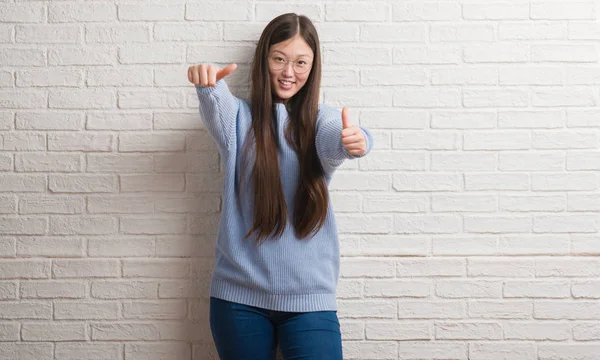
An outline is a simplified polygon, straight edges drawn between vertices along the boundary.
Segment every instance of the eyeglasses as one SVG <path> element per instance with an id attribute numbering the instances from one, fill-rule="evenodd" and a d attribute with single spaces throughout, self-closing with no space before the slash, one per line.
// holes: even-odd
<path id="1" fill-rule="evenodd" d="M 292 67 L 295 73 L 300 74 L 305 73 L 311 69 L 312 63 L 306 60 L 301 59 L 297 60 L 286 60 L 278 55 L 273 55 L 269 57 L 269 65 L 272 70 L 280 71 L 286 68 L 288 63 L 292 63 Z"/>

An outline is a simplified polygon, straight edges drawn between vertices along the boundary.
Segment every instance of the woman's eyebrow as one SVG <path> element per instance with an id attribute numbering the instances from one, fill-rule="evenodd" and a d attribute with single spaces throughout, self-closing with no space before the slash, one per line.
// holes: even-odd
<path id="1" fill-rule="evenodd" d="M 297 56 L 298 57 L 309 57 L 312 55 L 308 54 L 302 53 Z M 285 53 L 279 50 L 273 50 L 273 52 L 276 52 L 282 54 L 282 55 L 287 56 Z"/>

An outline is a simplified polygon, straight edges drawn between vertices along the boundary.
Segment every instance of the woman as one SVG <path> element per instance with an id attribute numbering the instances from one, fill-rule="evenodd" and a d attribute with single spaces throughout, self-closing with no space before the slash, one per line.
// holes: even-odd
<path id="1" fill-rule="evenodd" d="M 232 95 L 223 79 L 237 68 L 232 64 L 222 69 L 206 64 L 191 66 L 188 70 L 189 81 L 196 85 L 202 119 L 218 146 L 225 170 L 222 213 L 217 238 L 214 270 L 211 282 L 210 319 L 212 334 L 221 359 L 275 359 L 277 344 L 285 359 L 342 359 L 341 335 L 336 310 L 336 288 L 339 271 L 339 245 L 336 225 L 327 187 L 335 170 L 344 160 L 364 156 L 370 151 L 373 141 L 369 131 L 350 124 L 346 107 L 340 112 L 318 103 L 321 74 L 321 56 L 317 32 L 308 18 L 294 14 L 284 14 L 272 20 L 263 31 L 256 49 L 252 71 L 252 92 L 250 104 Z"/>

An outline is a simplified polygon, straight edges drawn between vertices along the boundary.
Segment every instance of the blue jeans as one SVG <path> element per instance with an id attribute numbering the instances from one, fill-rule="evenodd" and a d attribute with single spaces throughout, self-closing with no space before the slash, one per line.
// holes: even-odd
<path id="1" fill-rule="evenodd" d="M 231 302 L 212 297 L 210 297 L 210 326 L 217 350 L 221 360 L 274 360 L 276 356 L 276 351 L 278 344 L 283 358 L 287 360 L 342 360 L 342 351 L 340 325 L 335 311 L 326 311 L 298 313 L 273 311 Z"/>

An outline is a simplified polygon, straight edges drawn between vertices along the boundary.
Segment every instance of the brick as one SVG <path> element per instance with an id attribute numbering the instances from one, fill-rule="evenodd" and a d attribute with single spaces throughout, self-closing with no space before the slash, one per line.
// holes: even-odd
<path id="1" fill-rule="evenodd" d="M 113 234 L 117 232 L 117 220 L 111 217 L 93 216 L 80 217 L 78 216 L 57 216 L 50 219 L 50 234 L 57 235 L 100 235 Z"/>
<path id="2" fill-rule="evenodd" d="M 153 260 L 147 259 L 141 260 L 123 260 L 123 277 L 136 277 L 181 278 L 189 277 L 190 273 L 190 265 L 188 260 L 182 259 L 157 259 Z"/>
<path id="3" fill-rule="evenodd" d="M 153 211 L 154 203 L 152 199 L 148 197 L 126 196 L 119 195 L 117 196 L 108 196 L 88 197 L 87 206 L 88 213 L 104 213 L 108 214 L 113 213 L 124 213 L 128 214 L 137 213 L 152 213 Z"/>
<path id="4" fill-rule="evenodd" d="M 389 5 L 382 2 L 362 2 L 357 2 L 350 5 L 341 2 L 329 3 L 325 5 L 325 21 L 331 21 L 389 21 Z"/>
<path id="5" fill-rule="evenodd" d="M 144 113 L 133 113 L 128 112 L 124 113 L 88 113 L 87 117 L 86 128 L 89 130 L 148 130 L 152 128 L 152 115 Z"/>
<path id="6" fill-rule="evenodd" d="M 16 281 L 0 281 L 0 300 L 16 300 L 18 296 L 18 285 Z"/>
<path id="7" fill-rule="evenodd" d="M 495 343 L 492 342 L 488 343 L 475 343 L 469 345 L 469 359 L 476 360 L 504 359 L 509 358 L 512 360 L 524 360 L 534 358 L 536 355 L 536 348 L 534 344 L 513 342 L 497 342 Z"/>
<path id="8" fill-rule="evenodd" d="M 37 90 L 14 90 L 0 90 L 0 107 L 5 108 L 27 109 L 44 108 L 46 107 L 47 99 L 45 92 Z M 0 58 L 0 65 L 3 65 L 3 63 Z"/>
<path id="9" fill-rule="evenodd" d="M 498 281 L 472 280 L 444 280 L 442 281 L 438 281 L 435 286 L 435 292 L 438 297 L 451 299 L 458 298 L 502 298 L 502 282 Z"/>
<path id="10" fill-rule="evenodd" d="M 111 65 L 116 62 L 117 54 L 115 48 L 104 46 L 81 46 L 77 47 L 54 47 L 48 50 L 48 65 L 77 65 L 81 66 L 90 65 Z M 96 92 L 95 90 L 77 90 L 82 94 L 87 92 L 92 94 Z M 67 96 L 69 96 L 63 92 L 57 93 Z"/>
<path id="11" fill-rule="evenodd" d="M 364 42 L 374 43 L 379 42 L 423 42 L 426 40 L 427 30 L 424 24 L 361 24 L 360 29 L 360 40 Z"/>
<path id="12" fill-rule="evenodd" d="M 538 356 L 540 360 L 551 360 L 572 357 L 580 359 L 587 359 L 592 360 L 598 354 L 599 346 L 596 344 L 578 344 L 574 345 L 562 344 L 540 344 L 538 350 Z"/>
<path id="13" fill-rule="evenodd" d="M 116 192 L 116 182 L 114 177 L 110 175 L 49 175 L 49 190 L 56 193 L 94 193 L 101 192 L 99 193 Z"/>
<path id="14" fill-rule="evenodd" d="M 41 279 L 48 278 L 50 274 L 50 264 L 48 261 L 38 260 L 3 260 L 2 264 L 0 264 L 0 279 Z"/>
<path id="15" fill-rule="evenodd" d="M 429 281 L 411 281 L 396 279 L 387 279 L 383 280 L 377 279 L 366 279 L 364 286 L 364 293 L 367 298 L 387 298 L 391 297 L 422 298 L 430 296 L 431 288 Z"/>
<path id="16" fill-rule="evenodd" d="M 53 151 L 75 151 L 94 152 L 111 151 L 113 146 L 113 135 L 86 133 L 68 134 L 54 133 L 48 135 L 48 150 Z"/>
<path id="17" fill-rule="evenodd" d="M 523 89 L 491 90 L 479 89 L 481 90 L 463 90 L 463 103 L 465 107 L 472 108 L 493 107 L 497 107 L 501 108 L 506 107 L 525 107 L 529 105 L 529 99 L 530 95 L 528 91 Z"/>
<path id="18" fill-rule="evenodd" d="M 535 275 L 535 265 L 533 260 L 529 259 L 513 258 L 499 258 L 483 257 L 481 258 L 470 258 L 467 264 L 468 276 L 473 277 L 496 277 L 533 278 Z"/>
<path id="19" fill-rule="evenodd" d="M 428 83 L 428 77 L 424 68 L 420 68 L 380 67 L 382 68 L 370 69 L 365 69 L 361 71 L 361 85 L 424 85 Z"/>
<path id="20" fill-rule="evenodd" d="M 78 25 L 57 25 L 53 24 L 49 25 L 37 25 L 17 25 L 15 29 L 16 36 L 15 37 L 17 43 L 35 43 L 66 44 L 78 44 L 80 41 L 80 30 Z"/>
<path id="21" fill-rule="evenodd" d="M 468 352 L 466 343 L 456 342 L 433 341 L 417 342 L 411 342 L 407 341 L 402 343 L 402 346 L 399 346 L 399 350 L 398 355 L 400 359 L 420 359 L 433 360 L 443 358 L 445 357 L 449 359 L 465 359 Z"/>
<path id="22" fill-rule="evenodd" d="M 0 174 L 0 192 L 44 192 L 46 189 L 46 175 L 32 175 L 10 174 Z"/>
<path id="23" fill-rule="evenodd" d="M 562 173 L 532 174 L 532 190 L 541 191 L 583 191 L 588 190 L 592 191 L 598 189 L 598 177 L 593 173 L 571 172 L 573 173 Z"/>
<path id="24" fill-rule="evenodd" d="M 530 148 L 532 144 L 532 138 L 530 132 L 512 131 L 503 131 L 501 132 L 472 132 L 464 135 L 463 149 L 468 150 L 526 150 Z"/>
<path id="25" fill-rule="evenodd" d="M 83 79 L 82 72 L 78 70 L 72 70 L 58 69 L 52 68 L 54 69 L 16 71 L 16 82 L 17 86 L 22 87 L 77 87 L 83 84 Z"/>
<path id="26" fill-rule="evenodd" d="M 78 360 L 82 358 L 93 360 L 91 359 L 119 360 L 122 359 L 122 347 L 120 343 L 87 342 L 61 342 L 55 344 L 55 354 L 56 358 L 64 360 Z"/>
<path id="27" fill-rule="evenodd" d="M 542 19 L 547 20 L 594 20 L 594 13 L 595 9 L 594 2 L 587 1 L 575 2 L 559 2 L 541 1 L 539 2 L 533 2 L 531 6 L 531 19 L 538 20 Z"/>
<path id="28" fill-rule="evenodd" d="M 217 21 L 246 21 L 251 20 L 253 15 L 253 6 L 245 1 L 233 1 L 227 0 L 225 1 L 208 1 L 201 3 L 187 3 L 185 16 L 185 20 Z M 222 11 L 223 6 L 227 6 L 228 11 Z"/>
<path id="29" fill-rule="evenodd" d="M 428 1 L 426 2 L 410 2 L 394 4 L 392 10 L 392 21 L 455 21 L 461 19 L 461 4 L 447 3 L 436 1 Z"/>
<path id="30" fill-rule="evenodd" d="M 563 111 L 547 111 L 543 110 L 531 111 L 526 110 L 518 111 L 500 110 L 498 116 L 498 124 L 500 128 L 557 128 L 564 127 L 566 119 Z"/>
<path id="31" fill-rule="evenodd" d="M 401 341 L 410 340 L 428 340 L 432 339 L 432 333 L 430 324 L 426 322 L 402 322 L 398 323 L 388 322 L 370 322 L 366 324 L 366 339 L 371 340 L 397 340 Z"/>
<path id="32" fill-rule="evenodd" d="M 0 22 L 5 23 L 41 23 L 44 19 L 44 8 L 43 4 L 31 3 L 7 4 L 9 3 L 0 5 Z"/>
<path id="33" fill-rule="evenodd" d="M 476 235 L 458 236 L 435 236 L 432 240 L 432 251 L 433 255 L 445 256 L 464 255 L 492 255 L 498 253 L 497 237 L 493 235 Z"/>
<path id="34" fill-rule="evenodd" d="M 528 216 L 496 216 L 492 217 L 488 216 L 473 216 L 464 216 L 464 231 L 478 233 L 514 233 L 527 232 L 531 231 L 532 225 L 532 219 Z"/>
<path id="35" fill-rule="evenodd" d="M 446 153 L 432 153 L 431 160 L 431 169 L 435 171 L 492 171 L 496 169 L 497 163 L 496 155 L 492 153 L 478 152 L 448 152 Z"/>
<path id="36" fill-rule="evenodd" d="M 480 3 L 469 3 L 463 4 L 462 13 L 465 20 L 524 20 L 529 19 L 529 3 L 521 1 L 506 3 L 497 2 L 491 3 L 478 2 Z"/>
<path id="37" fill-rule="evenodd" d="M 396 277 L 431 277 L 438 276 L 442 277 L 446 276 L 462 276 L 466 275 L 466 262 L 459 259 L 430 259 L 414 259 L 398 260 L 396 263 Z"/>
<path id="38" fill-rule="evenodd" d="M 501 340 L 503 336 L 502 333 L 502 328 L 499 323 L 477 322 L 472 321 L 470 322 L 439 322 L 435 324 L 435 338 L 443 340 Z"/>
<path id="39" fill-rule="evenodd" d="M 469 191 L 490 190 L 529 190 L 529 177 L 526 173 L 521 174 L 517 173 L 510 174 L 488 173 L 469 173 L 465 175 L 465 190 Z"/>
<path id="40" fill-rule="evenodd" d="M 401 255 L 424 256 L 428 254 L 428 238 L 424 236 L 404 235 L 364 235 L 360 237 L 361 245 L 361 254 L 386 256 L 391 255 Z M 398 246 L 399 242 L 402 246 Z"/>
<path id="41" fill-rule="evenodd" d="M 16 243 L 17 255 L 24 257 L 82 257 L 84 252 L 83 249 L 83 238 L 57 237 L 45 237 L 19 237 Z"/>
<path id="42" fill-rule="evenodd" d="M 115 323 L 111 324 L 95 323 L 91 323 L 91 339 L 94 341 L 111 341 L 116 340 L 120 341 L 137 340 L 159 340 L 159 328 L 156 324 L 134 323 Z"/>
<path id="43" fill-rule="evenodd" d="M 496 112 L 484 111 L 437 111 L 433 110 L 431 117 L 431 127 L 439 129 L 472 129 L 493 128 L 496 126 L 497 118 Z"/>
<path id="44" fill-rule="evenodd" d="M 409 152 L 389 151 L 383 152 L 373 151 L 376 155 L 372 157 L 361 158 L 359 164 L 360 170 L 376 171 L 387 170 L 391 171 L 396 170 L 418 170 L 422 171 L 426 169 L 426 163 L 427 161 L 426 154 L 421 152 Z"/>
<path id="45" fill-rule="evenodd" d="M 56 281 L 47 280 L 43 281 L 22 281 L 20 287 L 20 297 L 23 298 L 51 299 L 76 299 L 85 297 L 85 284 L 80 282 L 72 281 Z"/>
<path id="46" fill-rule="evenodd" d="M 129 360 L 157 360 L 171 357 L 177 359 L 191 359 L 191 346 L 187 343 L 162 341 L 157 343 L 129 343 L 125 344 L 125 357 Z"/>
<path id="47" fill-rule="evenodd" d="M 0 233 L 4 235 L 40 235 L 45 233 L 48 226 L 48 221 L 46 217 L 23 216 L 18 217 L 12 216 L 0 216 Z"/>
<path id="48" fill-rule="evenodd" d="M 85 206 L 85 199 L 76 197 L 56 196 L 21 196 L 19 200 L 19 213 L 24 214 L 77 214 L 82 213 Z"/>
<path id="49" fill-rule="evenodd" d="M 323 56 L 323 60 L 324 64 L 335 65 L 390 65 L 392 57 L 390 51 L 387 49 L 379 47 L 367 47 L 363 46 L 359 47 L 339 46 L 331 46 L 324 49 Z"/>
<path id="50" fill-rule="evenodd" d="M 110 68 L 111 69 L 98 68 L 86 71 L 86 84 L 89 86 L 112 86 L 125 87 L 130 86 L 134 87 L 139 86 L 152 86 L 152 69 L 146 68 L 124 66 L 116 69 Z"/>
<path id="51" fill-rule="evenodd" d="M 109 44 L 132 43 L 146 43 L 150 42 L 151 34 L 151 24 L 147 23 L 132 24 L 114 23 L 109 24 L 86 24 L 85 39 L 86 43 L 93 44 Z"/>
<path id="52" fill-rule="evenodd" d="M 571 292 L 574 298 L 579 299 L 600 299 L 600 281 L 587 280 L 585 281 L 574 281 L 571 286 Z"/>
<path id="53" fill-rule="evenodd" d="M 505 298 L 566 298 L 570 297 L 570 286 L 568 282 L 564 281 L 506 281 L 504 284 L 503 294 Z"/>
<path id="54" fill-rule="evenodd" d="M 522 151 L 523 152 L 503 152 L 499 154 L 499 159 L 498 169 L 502 171 L 560 171 L 564 169 L 565 159 L 564 154 L 557 152 L 552 152 L 548 151 L 535 153 Z"/>
<path id="55" fill-rule="evenodd" d="M 237 23 L 230 23 L 228 22 L 223 24 L 223 40 L 228 41 L 258 41 L 265 26 L 264 22 L 258 23 L 247 23 L 243 22 Z M 218 35 L 218 30 L 215 35 L 216 24 L 203 24 L 202 27 L 198 26 L 194 26 L 195 31 L 200 33 L 201 38 L 206 38 L 210 39 Z M 355 40 L 357 39 L 357 33 L 358 27 L 351 25 L 355 35 L 348 34 L 344 31 L 339 31 L 339 33 L 342 38 L 346 38 L 350 37 Z M 187 37 L 187 35 L 177 35 L 174 30 L 170 35 L 174 37 L 176 36 Z M 320 37 L 323 31 L 319 30 L 319 39 L 322 43 L 326 40 Z M 340 29 L 335 27 L 330 27 L 327 29 L 336 29 Z M 347 26 L 342 29 L 346 30 L 351 27 Z M 215 25 L 214 29 L 211 25 Z M 166 29 L 162 31 L 166 33 Z M 335 36 L 330 34 L 329 34 L 329 36 Z"/>
<path id="56" fill-rule="evenodd" d="M 393 175 L 393 188 L 398 191 L 456 191 L 460 190 L 461 184 L 461 179 L 456 174 L 446 173 L 439 173 L 414 173 L 410 174 L 406 173 L 398 173 Z"/>
<path id="57" fill-rule="evenodd" d="M 159 301 L 142 301 L 124 302 L 123 307 L 123 317 L 126 319 L 158 319 L 162 320 L 171 319 L 183 319 L 187 313 L 187 306 L 185 300 L 161 300 Z"/>
<path id="58" fill-rule="evenodd" d="M 548 319 L 553 320 L 596 320 L 600 314 L 600 307 L 598 301 L 579 301 L 551 300 L 543 301 L 541 300 L 535 303 L 534 318 L 542 320 Z"/>
<path id="59" fill-rule="evenodd" d="M 339 318 L 382 318 L 395 319 L 397 311 L 395 301 L 387 300 L 342 300 L 338 301 L 339 313 Z"/>
<path id="60" fill-rule="evenodd" d="M 540 45 L 531 45 L 531 61 L 536 62 L 573 62 L 577 63 L 584 62 L 598 62 L 599 57 L 593 45 Z"/>
<path id="61" fill-rule="evenodd" d="M 55 113 L 51 112 L 17 112 L 16 117 L 16 128 L 26 130 L 79 130 L 83 128 L 84 115 L 74 112 L 59 112 Z"/>
<path id="62" fill-rule="evenodd" d="M 395 273 L 395 265 L 393 261 L 387 261 L 383 259 L 344 259 L 341 263 L 341 276 L 345 278 L 362 277 L 393 277 Z"/>
<path id="63" fill-rule="evenodd" d="M 589 214 L 578 214 L 576 215 L 546 215 L 534 216 L 533 223 L 533 232 L 540 233 L 540 232 L 547 233 L 590 233 L 599 231 L 600 223 L 595 215 Z"/>
<path id="64" fill-rule="evenodd" d="M 567 23 L 545 22 L 527 22 L 523 23 L 519 22 L 501 22 L 498 27 L 498 36 L 500 40 L 565 40 L 567 37 Z"/>
<path id="65" fill-rule="evenodd" d="M 0 214 L 13 214 L 17 212 L 17 202 L 15 197 L 13 196 L 0 196 Z"/>
<path id="66" fill-rule="evenodd" d="M 90 259 L 56 260 L 53 261 L 53 269 L 52 273 L 54 278 L 71 278 L 75 277 L 79 278 L 92 277 L 115 277 L 120 276 L 120 262 L 117 260 L 102 260 Z"/>
<path id="67" fill-rule="evenodd" d="M 55 23 L 69 23 L 73 22 L 77 23 L 82 22 L 108 22 L 116 20 L 116 8 L 114 4 L 92 3 L 83 4 L 79 3 L 61 3 L 57 4 L 49 4 L 48 9 L 48 22 Z"/>
<path id="68" fill-rule="evenodd" d="M 185 135 L 176 133 L 167 133 L 163 134 L 119 134 L 119 146 L 118 150 L 121 152 L 153 152 L 176 151 L 183 151 L 185 147 Z"/>
<path id="69" fill-rule="evenodd" d="M 503 327 L 506 340 L 524 340 L 547 341 L 567 341 L 571 336 L 571 325 L 567 323 L 543 321 L 533 322 L 529 321 L 527 322 L 507 321 Z"/>
<path id="70" fill-rule="evenodd" d="M 92 257 L 150 257 L 154 256 L 154 241 L 150 238 L 128 238 L 109 239 L 88 239 L 88 254 Z"/>
<path id="71" fill-rule="evenodd" d="M 483 195 L 471 195 L 468 194 L 464 195 L 433 195 L 431 201 L 431 210 L 435 212 L 452 212 L 456 211 L 467 212 L 495 212 L 497 209 L 497 200 L 495 196 Z"/>
<path id="72" fill-rule="evenodd" d="M 429 39 L 433 42 L 460 42 L 483 41 L 489 42 L 495 40 L 496 27 L 491 24 L 479 24 L 475 23 L 457 24 L 438 24 L 432 23 L 430 26 L 430 30 Z"/>
<path id="73" fill-rule="evenodd" d="M 124 4 L 117 4 L 118 10 L 118 18 L 122 21 L 180 21 L 184 19 L 184 4 L 144 4 L 126 3 Z"/>
<path id="74" fill-rule="evenodd" d="M 41 49 L 13 48 L 4 48 L 0 50 L 0 66 L 46 66 L 46 52 Z"/>
<path id="75" fill-rule="evenodd" d="M 107 109 L 114 108 L 116 103 L 116 98 L 114 92 L 111 90 L 87 89 L 79 90 L 51 90 L 49 96 L 49 108 L 66 109 Z"/>
<path id="76" fill-rule="evenodd" d="M 186 219 L 183 217 L 168 216 L 170 217 L 133 218 L 127 217 L 121 218 L 120 227 L 121 232 L 127 234 L 180 234 L 185 232 L 186 226 Z"/>
<path id="77" fill-rule="evenodd" d="M 165 64 L 180 63 L 184 62 L 186 50 L 185 46 L 177 44 L 155 44 L 148 45 L 144 44 L 133 44 L 120 48 L 118 53 L 120 62 L 123 64 Z"/>
<path id="78" fill-rule="evenodd" d="M 459 319 L 465 317 L 466 313 L 466 307 L 464 303 L 459 301 L 419 300 L 400 300 L 398 303 L 398 319 L 436 319 L 440 318 L 451 319 Z"/>
<path id="79" fill-rule="evenodd" d="M 111 280 L 109 281 L 94 281 L 91 285 L 91 296 L 100 299 L 152 299 L 157 297 L 158 289 L 158 283 L 153 281 L 118 280 Z"/>
<path id="80" fill-rule="evenodd" d="M 393 47 L 393 64 L 457 64 L 461 62 L 461 52 L 460 47 L 452 44 L 437 44 L 433 45 L 409 45 L 401 47 Z"/>
<path id="81" fill-rule="evenodd" d="M 523 301 L 517 300 L 513 301 L 477 300 L 468 302 L 468 309 L 469 317 L 475 319 L 479 318 L 484 319 L 530 319 L 533 314 L 533 303 L 530 301 Z"/>
<path id="82" fill-rule="evenodd" d="M 565 254 L 569 252 L 569 240 L 567 236 L 555 235 L 506 235 L 501 237 L 499 244 L 499 252 L 506 255 L 552 255 Z"/>
<path id="83" fill-rule="evenodd" d="M 586 88 L 579 88 L 555 89 L 549 88 L 551 89 L 533 89 L 532 105 L 538 107 L 555 107 L 562 106 L 560 107 L 579 106 L 593 106 L 595 103 L 594 93 Z"/>
<path id="84" fill-rule="evenodd" d="M 31 359 L 42 360 L 54 360 L 53 349 L 53 344 L 48 342 L 33 343 L 21 342 L 4 342 L 0 344 L 0 360 L 27 360 Z"/>
<path id="85" fill-rule="evenodd" d="M 594 235 L 573 235 L 571 238 L 571 252 L 574 254 L 586 255 L 593 254 L 600 254 L 600 243 L 598 238 Z"/>
<path id="86" fill-rule="evenodd" d="M 75 302 L 71 301 L 67 302 L 60 302 L 56 301 L 54 305 L 54 318 L 58 320 L 116 320 L 120 318 L 120 304 L 117 302 L 103 302 L 99 303 L 95 302 L 79 301 Z"/>
<path id="87" fill-rule="evenodd" d="M 138 91 L 119 91 L 118 96 L 118 100 L 119 108 L 128 109 L 145 109 L 152 107 L 159 109 L 178 109 L 183 107 L 183 100 L 179 91 L 173 91 L 163 90 L 159 91 L 151 90 L 140 90 Z"/>
<path id="88" fill-rule="evenodd" d="M 17 171 L 22 172 L 79 172 L 81 168 L 81 156 L 77 154 L 38 153 L 30 153 L 28 154 L 17 154 L 15 158 L 15 167 Z M 44 146 L 45 148 L 45 139 L 43 139 Z"/>

